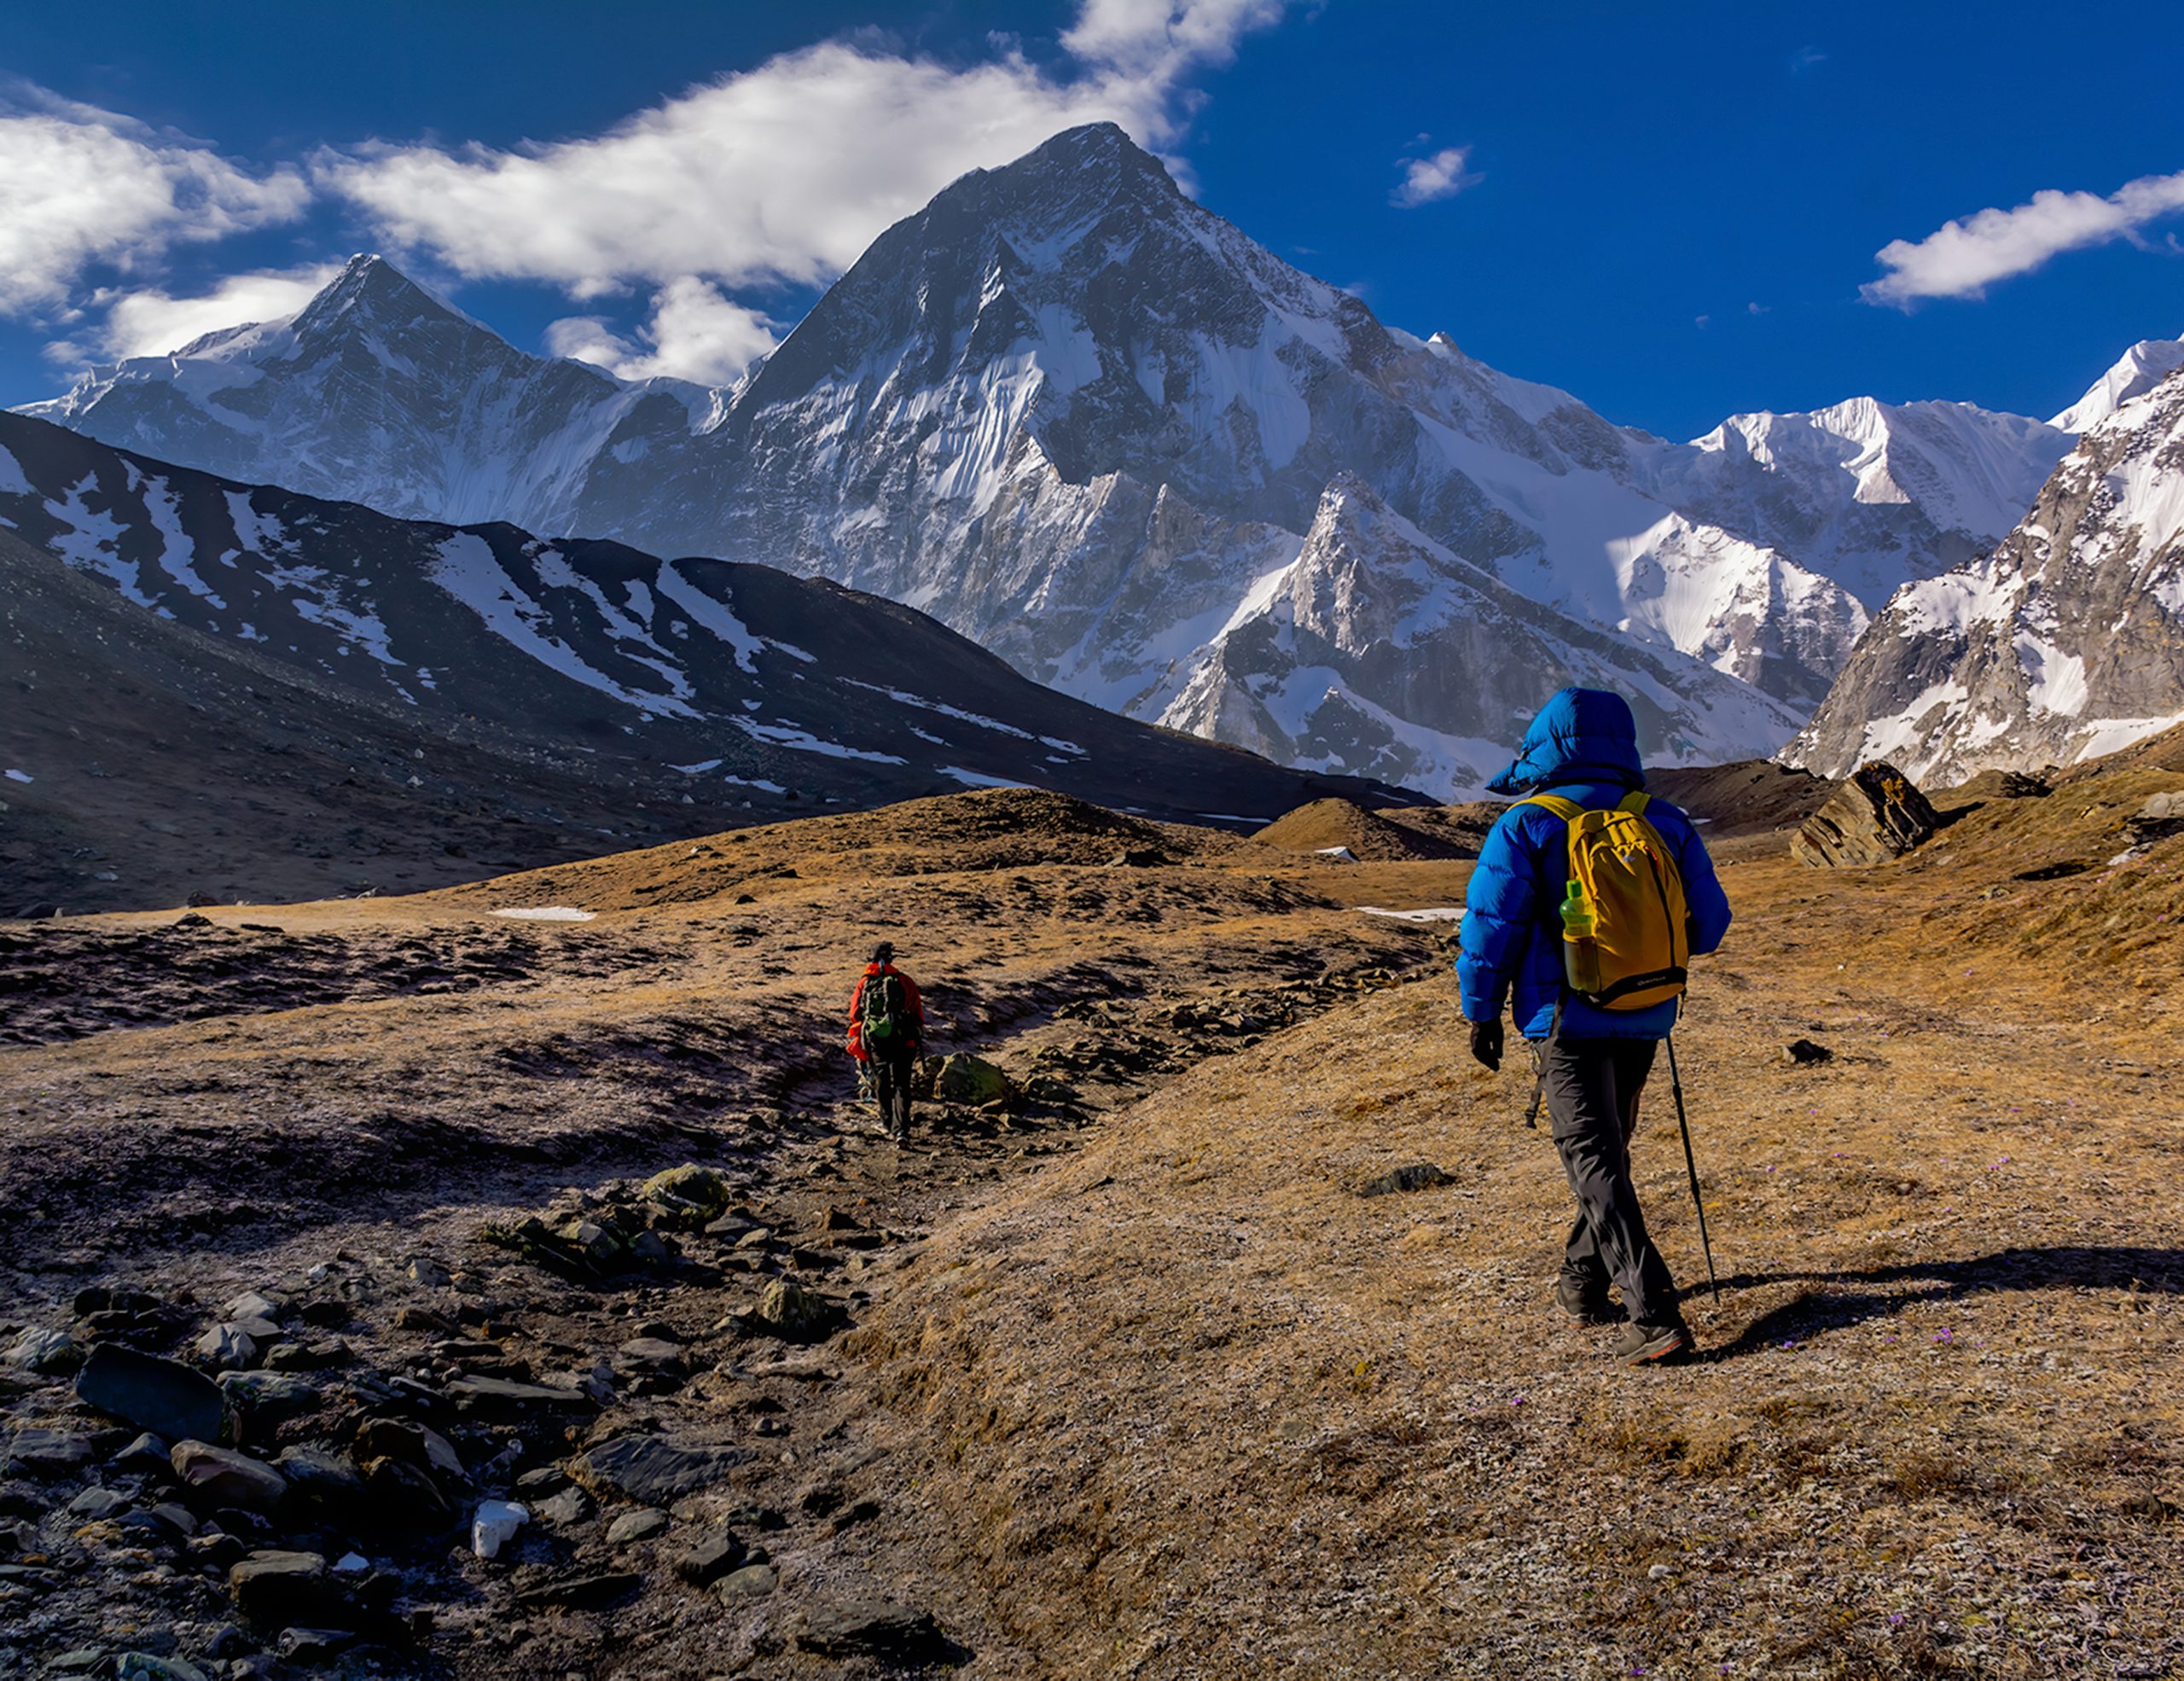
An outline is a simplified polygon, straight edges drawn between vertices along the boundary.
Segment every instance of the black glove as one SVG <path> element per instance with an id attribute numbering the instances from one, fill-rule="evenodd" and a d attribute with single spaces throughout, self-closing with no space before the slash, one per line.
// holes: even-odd
<path id="1" fill-rule="evenodd" d="M 1471 1051 L 1474 1059 L 1491 1072 L 1498 1072 L 1504 1047 L 1503 1025 L 1498 1017 L 1494 1020 L 1472 1023 L 1471 1027 Z"/>

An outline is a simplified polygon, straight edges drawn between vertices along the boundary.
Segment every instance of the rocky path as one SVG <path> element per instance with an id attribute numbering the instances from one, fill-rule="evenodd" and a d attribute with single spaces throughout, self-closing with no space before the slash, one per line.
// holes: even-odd
<path id="1" fill-rule="evenodd" d="M 0 1054 L 0 1260 L 11 1283 L 0 1327 L 0 1673 L 160 1676 L 828 1674 L 1003 1661 L 1010 1648 L 904 1521 L 902 1467 L 871 1429 L 875 1399 L 849 1347 L 937 1231 L 1079 1149 L 1147 1092 L 1204 1059 L 1251 1049 L 1432 958 L 1431 934 L 1311 901 L 1285 919 L 1256 878 L 1139 870 L 1159 914 L 1101 919 L 1111 895 L 1075 870 L 921 884 L 971 909 L 921 919 L 940 1034 L 990 1053 L 951 1067 L 907 1143 L 885 1139 L 847 1086 L 822 978 L 853 971 L 855 880 L 756 907 L 534 930 L 392 906 L 68 924 L 12 932 L 0 958 L 14 1050 Z M 514 1506 L 523 1514 L 497 1547 L 473 1532 Z"/>

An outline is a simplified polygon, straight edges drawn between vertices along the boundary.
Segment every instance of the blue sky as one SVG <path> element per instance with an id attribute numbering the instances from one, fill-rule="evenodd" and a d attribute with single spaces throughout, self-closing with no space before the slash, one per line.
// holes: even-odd
<path id="1" fill-rule="evenodd" d="M 584 354 L 630 372 L 723 373 L 787 328 L 870 236 L 967 166 L 1002 161 L 1067 122 L 1111 114 L 1182 166 L 1200 200 L 1291 260 L 1360 293 L 1385 320 L 1422 334 L 1438 329 L 1505 371 L 1567 387 L 1612 419 L 1688 437 L 1737 410 L 1807 408 L 1856 394 L 1951 397 L 2042 416 L 2064 407 L 2130 342 L 2184 334 L 2184 102 L 2165 94 L 2184 80 L 2173 8 L 2117 4 L 2059 20 L 2052 6 L 1899 3 L 1883 15 L 1804 4 L 1467 8 L 1380 0 L 1084 0 L 1062 4 L 408 3 L 110 4 L 13 9 L 0 70 L 0 402 L 51 395 L 78 361 L 274 309 L 351 249 L 382 249 L 524 347 Z"/>

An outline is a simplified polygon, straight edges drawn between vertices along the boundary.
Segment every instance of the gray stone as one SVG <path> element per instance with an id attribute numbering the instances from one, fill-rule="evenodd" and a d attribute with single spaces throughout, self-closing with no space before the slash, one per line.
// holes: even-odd
<path id="1" fill-rule="evenodd" d="M 223 1310 L 223 1317 L 230 1321 L 258 1320 L 276 1323 L 286 1311 L 282 1304 L 259 1292 L 248 1290 L 229 1302 Z"/>
<path id="2" fill-rule="evenodd" d="M 72 1370 L 82 1360 L 82 1351 L 67 1332 L 32 1326 L 22 1330 L 0 1355 L 0 1364 L 38 1374 L 52 1374 Z"/>
<path id="3" fill-rule="evenodd" d="M 841 1658 L 861 1656 L 909 1658 L 933 1653 L 947 1643 L 931 1613 L 919 1612 L 884 1599 L 859 1597 L 814 1602 L 804 1611 L 796 1639 L 799 1649 L 822 1655 Z"/>
<path id="4" fill-rule="evenodd" d="M 607 1572 L 560 1579 L 520 1591 L 516 1596 L 518 1604 L 526 1606 L 561 1606 L 593 1609 L 613 1602 L 640 1587 L 642 1578 L 632 1572 Z"/>
<path id="5" fill-rule="evenodd" d="M 265 1371 L 229 1371 L 218 1380 L 221 1393 L 246 1419 L 256 1424 L 274 1425 L 306 1414 L 318 1405 L 322 1397 L 317 1386 L 291 1375 Z"/>
<path id="6" fill-rule="evenodd" d="M 289 1490 L 286 1477 L 271 1467 L 241 1453 L 200 1441 L 185 1440 L 176 1444 L 170 1458 L 174 1472 L 201 1505 L 228 1506 L 267 1514 L 276 1510 Z"/>
<path id="7" fill-rule="evenodd" d="M 684 1352 L 673 1343 L 655 1337 L 640 1337 L 624 1343 L 617 1352 L 614 1364 L 625 1369 L 679 1372 L 684 1368 Z"/>
<path id="8" fill-rule="evenodd" d="M 61 1476 L 80 1469 L 95 1457 L 94 1439 L 79 1433 L 47 1428 L 26 1428 L 18 1431 L 11 1440 L 4 1455 L 6 1469 L 37 1476 Z"/>
<path id="9" fill-rule="evenodd" d="M 323 1663 L 337 1656 L 357 1643 L 357 1635 L 341 1630 L 292 1626 L 283 1630 L 277 1643 L 278 1655 L 291 1662 L 308 1666 Z"/>
<path id="10" fill-rule="evenodd" d="M 170 1441 L 184 1439 L 214 1442 L 227 1434 L 226 1411 L 220 1389 L 212 1379 L 179 1362 L 153 1357 L 109 1342 L 95 1347 L 75 1381 L 76 1394 L 88 1405 Z"/>
<path id="11" fill-rule="evenodd" d="M 131 1650 L 122 1654 L 117 1661 L 116 1673 L 119 1681 L 211 1681 L 205 1669 L 175 1655 L 159 1656 Z"/>
<path id="12" fill-rule="evenodd" d="M 695 1587 L 707 1587 L 742 1564 L 746 1557 L 746 1545 L 732 1531 L 722 1527 L 703 1536 L 675 1562 L 675 1572 L 680 1579 Z"/>
<path id="13" fill-rule="evenodd" d="M 595 1509 L 595 1504 L 582 1488 L 570 1487 L 537 1504 L 535 1510 L 542 1521 L 556 1529 L 570 1528 L 589 1518 Z"/>
<path id="14" fill-rule="evenodd" d="M 67 1510 L 72 1514 L 96 1521 L 112 1517 L 129 1508 L 131 1502 L 128 1497 L 116 1491 L 94 1486 L 82 1491 L 68 1504 Z"/>
<path id="15" fill-rule="evenodd" d="M 1370 1180 L 1359 1188 L 1359 1195 L 1368 1197 L 1437 1188 L 1454 1184 L 1455 1178 L 1432 1162 L 1420 1162 L 1397 1167 Z"/>
<path id="16" fill-rule="evenodd" d="M 156 1434 L 148 1432 L 136 1437 L 110 1462 L 116 1470 L 138 1475 L 164 1475 L 171 1471 L 171 1444 Z"/>
<path id="17" fill-rule="evenodd" d="M 410 1261 L 406 1274 L 414 1281 L 427 1288 L 447 1288 L 452 1282 L 452 1276 L 446 1268 L 429 1258 L 420 1257 Z"/>
<path id="18" fill-rule="evenodd" d="M 195 1352 L 202 1358 L 223 1369 L 243 1369 L 255 1364 L 258 1347 L 253 1337 L 237 1324 L 224 1322 L 206 1331 L 195 1345 Z"/>
<path id="19" fill-rule="evenodd" d="M 762 1563 L 745 1566 L 732 1572 L 721 1579 L 716 1591 L 719 1598 L 726 1604 L 770 1596 L 778 1585 L 779 1575 L 775 1567 Z"/>
<path id="20" fill-rule="evenodd" d="M 322 1612 L 328 1602 L 328 1569 L 324 1556 L 312 1551 L 263 1550 L 251 1553 L 229 1568 L 228 1579 L 238 1606 L 253 1620 L 279 1626 Z"/>
<path id="21" fill-rule="evenodd" d="M 630 1435 L 616 1438 L 589 1451 L 574 1463 L 573 1475 L 598 1492 L 609 1492 L 643 1504 L 663 1504 L 720 1482 L 734 1469 L 755 1457 L 747 1450 L 721 1445 L 678 1445 L 653 1436 Z"/>
<path id="22" fill-rule="evenodd" d="M 642 1509 L 619 1515 L 607 1527 L 605 1538 L 610 1545 L 624 1545 L 651 1538 L 663 1532 L 670 1526 L 667 1514 L 655 1509 Z"/>
<path id="23" fill-rule="evenodd" d="M 339 1514 L 353 1511 L 363 1499 L 365 1483 L 361 1471 L 350 1456 L 311 1445 L 297 1444 L 283 1450 L 274 1461 L 274 1466 L 302 1496 Z"/>
<path id="24" fill-rule="evenodd" d="M 565 1388 L 491 1377 L 461 1377 L 448 1383 L 445 1393 L 461 1412 L 489 1416 L 520 1416 L 526 1413 L 595 1410 L 597 1403 L 582 1389 Z"/>

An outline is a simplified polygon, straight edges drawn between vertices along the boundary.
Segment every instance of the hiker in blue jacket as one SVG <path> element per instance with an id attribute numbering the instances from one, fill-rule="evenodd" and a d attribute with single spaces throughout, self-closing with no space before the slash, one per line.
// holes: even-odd
<path id="1" fill-rule="evenodd" d="M 1536 1055 L 1554 1138 L 1579 1206 L 1554 1295 L 1563 1310 L 1583 1324 L 1628 1320 L 1615 1351 L 1626 1364 L 1647 1364 L 1689 1352 L 1693 1344 L 1669 1271 L 1650 1238 L 1631 1179 L 1628 1149 L 1642 1089 L 1661 1040 L 1676 1027 L 1679 999 L 1625 1011 L 1597 1008 L 1565 988 L 1560 909 L 1569 870 L 1569 825 L 1549 808 L 1520 803 L 1503 812 L 1487 838 L 1468 885 L 1457 969 L 1474 1059 L 1498 1070 L 1504 1045 L 1502 1011 L 1512 1003 L 1518 1030 Z M 1572 687 L 1552 695 L 1530 725 L 1516 762 L 1487 785 L 1490 793 L 1513 797 L 1556 794 L 1587 810 L 1610 809 L 1646 784 L 1629 705 L 1614 692 Z M 1674 855 L 1685 889 L 1690 951 L 1715 951 L 1730 924 L 1730 911 L 1710 857 L 1686 814 L 1664 801 L 1650 800 L 1643 813 Z M 1621 1313 L 1609 1298 L 1611 1283 L 1621 1291 Z"/>

